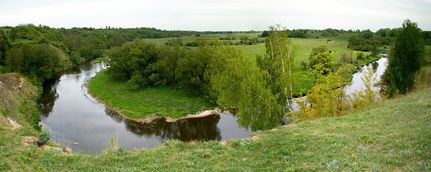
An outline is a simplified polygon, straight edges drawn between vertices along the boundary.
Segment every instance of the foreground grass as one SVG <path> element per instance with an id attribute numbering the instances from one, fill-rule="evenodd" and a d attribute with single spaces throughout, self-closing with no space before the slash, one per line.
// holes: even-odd
<path id="1" fill-rule="evenodd" d="M 308 121 L 257 133 L 250 139 L 245 139 L 223 143 L 213 141 L 201 143 L 184 143 L 177 141 L 170 141 L 163 145 L 149 150 L 140 150 L 126 151 L 113 147 L 107 149 L 104 153 L 96 155 L 81 154 L 79 153 L 68 156 L 53 151 L 41 150 L 33 146 L 25 147 L 20 143 L 21 129 L 13 131 L 5 128 L 0 128 L 0 171 L 147 171 L 218 171 L 222 170 L 231 171 L 288 171 L 292 170 L 369 171 L 431 171 L 431 87 L 405 96 L 379 103 L 371 107 L 336 118 L 325 118 L 313 121 Z"/>
<path id="2" fill-rule="evenodd" d="M 88 87 L 91 94 L 105 103 L 110 107 L 118 111 L 124 115 L 131 118 L 141 118 L 151 116 L 158 116 L 178 118 L 189 114 L 193 114 L 197 112 L 214 108 L 214 106 L 205 99 L 199 96 L 198 94 L 188 90 L 182 89 L 173 90 L 171 87 L 157 87 L 145 88 L 134 91 L 127 89 L 125 81 L 120 81 L 110 78 L 105 72 L 101 72 L 89 81 Z"/>

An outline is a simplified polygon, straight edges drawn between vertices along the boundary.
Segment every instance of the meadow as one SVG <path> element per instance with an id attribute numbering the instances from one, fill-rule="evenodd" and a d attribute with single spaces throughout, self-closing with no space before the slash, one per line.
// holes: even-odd
<path id="1" fill-rule="evenodd" d="M 178 118 L 190 114 L 214 108 L 214 105 L 210 103 L 205 99 L 197 94 L 197 93 L 190 90 L 180 88 L 175 90 L 171 87 L 166 86 L 162 87 L 149 87 L 136 90 L 131 90 L 126 87 L 125 81 L 112 79 L 106 72 L 99 72 L 96 77 L 90 80 L 88 84 L 88 88 L 91 95 L 102 101 L 110 107 L 118 111 L 125 116 L 136 119 L 152 116 Z"/>

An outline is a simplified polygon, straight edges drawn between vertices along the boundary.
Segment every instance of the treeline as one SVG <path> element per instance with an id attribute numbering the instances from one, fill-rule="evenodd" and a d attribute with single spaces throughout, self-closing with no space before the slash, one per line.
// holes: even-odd
<path id="1" fill-rule="evenodd" d="M 396 28 L 392 29 L 388 28 L 380 29 L 375 32 L 368 30 L 355 30 L 333 29 L 329 28 L 324 30 L 304 29 L 296 29 L 286 30 L 288 37 L 293 38 L 330 38 L 345 35 L 352 35 L 348 39 L 348 47 L 354 50 L 363 51 L 371 51 L 376 48 L 383 46 L 388 46 L 394 41 L 395 37 L 401 28 Z M 424 40 L 425 45 L 431 45 L 431 31 L 422 31 L 422 36 Z M 266 30 L 261 33 L 260 37 L 265 37 L 268 35 L 269 31 Z"/>
<path id="2" fill-rule="evenodd" d="M 201 45 L 216 44 L 221 43 L 225 45 L 255 45 L 259 43 L 263 43 L 265 41 L 264 40 L 257 37 L 253 37 L 251 38 L 247 36 L 242 36 L 238 39 L 235 39 L 237 38 L 230 36 L 225 37 L 219 38 L 218 42 L 217 40 L 200 39 L 189 42 L 186 43 L 185 46 L 194 47 L 203 46 Z M 173 41 L 169 41 L 165 44 L 171 44 L 172 42 Z"/>
<path id="3" fill-rule="evenodd" d="M 348 39 L 348 48 L 350 48 L 354 50 L 363 51 L 375 51 L 380 47 L 384 46 L 386 48 L 392 44 L 395 40 L 396 36 L 401 30 L 403 28 L 399 28 L 391 29 L 387 28 L 385 29 L 380 29 L 375 32 L 371 32 L 370 30 L 366 30 L 359 32 L 359 33 L 352 36 Z M 420 34 L 424 41 L 425 45 L 431 45 L 431 31 L 421 31 L 421 33 Z"/>
<path id="4" fill-rule="evenodd" d="M 89 28 L 73 28 L 69 29 L 59 28 L 51 28 L 47 26 L 27 24 L 14 27 L 0 27 L 0 72 L 20 72 L 38 80 L 43 81 L 66 69 L 94 59 L 103 56 L 105 51 L 113 47 L 120 46 L 127 42 L 137 39 L 148 38 L 155 38 L 176 37 L 195 34 L 198 32 L 184 31 L 167 31 L 150 28 L 136 28 L 132 29 L 110 28 L 101 29 Z"/>
<path id="5" fill-rule="evenodd" d="M 343 34 L 350 33 L 358 33 L 362 31 L 358 30 L 354 30 L 356 31 L 350 30 L 336 29 L 328 28 L 323 30 L 309 29 L 287 29 L 283 31 L 288 33 L 288 37 L 293 38 L 329 38 L 339 36 Z M 267 37 L 270 31 L 266 30 L 261 33 L 261 37 Z"/>

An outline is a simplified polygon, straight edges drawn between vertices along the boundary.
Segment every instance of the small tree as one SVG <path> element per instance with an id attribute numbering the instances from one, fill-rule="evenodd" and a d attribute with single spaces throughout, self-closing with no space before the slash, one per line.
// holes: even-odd
<path id="1" fill-rule="evenodd" d="M 268 78 L 268 73 L 261 70 L 254 65 L 237 50 L 230 47 L 223 47 L 222 45 L 219 58 L 222 62 L 227 62 L 220 68 L 214 68 L 220 65 L 215 61 L 213 62 L 215 66 L 211 66 L 211 74 L 209 74 L 211 86 L 217 96 L 217 103 L 223 107 L 232 108 L 236 110 L 238 118 L 238 121 L 242 126 L 249 127 L 253 130 L 269 129 L 277 126 L 282 115 L 281 111 L 281 107 L 278 103 L 276 97 L 272 92 L 264 78 Z"/>
<path id="2" fill-rule="evenodd" d="M 351 101 L 353 108 L 357 108 L 366 106 L 374 102 L 375 100 L 376 95 L 376 91 L 373 88 L 377 80 L 375 76 L 374 70 L 373 70 L 372 66 L 368 66 L 370 67 L 367 67 L 367 71 L 363 74 L 361 78 L 363 82 L 364 87 L 365 87 L 363 91 L 355 92 Z"/>
<path id="3" fill-rule="evenodd" d="M 392 47 L 389 56 L 389 64 L 382 78 L 383 86 L 382 91 L 386 96 L 391 97 L 398 93 L 402 94 L 406 93 L 414 88 L 414 83 L 416 75 L 420 68 L 421 59 L 423 58 L 424 54 L 424 43 L 421 29 L 418 28 L 416 23 L 407 20 L 403 23 L 403 27 L 398 34 Z"/>
<path id="4" fill-rule="evenodd" d="M 271 89 L 273 94 L 277 96 L 278 103 L 282 106 L 282 112 L 287 113 L 290 108 L 290 103 L 293 96 L 293 74 L 294 66 L 295 48 L 292 44 L 290 39 L 288 39 L 287 32 L 286 30 L 282 30 L 279 26 L 275 27 L 270 27 L 270 31 L 265 41 L 266 50 L 266 54 L 262 57 L 257 57 L 257 63 L 260 69 L 268 73 L 269 75 L 267 82 Z"/>
<path id="5" fill-rule="evenodd" d="M 313 74 L 314 78 L 314 85 L 317 84 L 318 79 L 323 76 L 327 76 L 332 70 L 332 64 L 333 66 L 332 57 L 332 53 L 325 47 L 327 46 L 319 46 L 321 47 L 314 48 L 312 49 L 312 53 L 310 54 L 309 61 L 310 70 Z"/>

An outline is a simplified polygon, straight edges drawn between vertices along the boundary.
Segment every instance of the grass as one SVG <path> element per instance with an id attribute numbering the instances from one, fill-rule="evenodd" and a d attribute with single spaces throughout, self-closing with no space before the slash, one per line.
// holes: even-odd
<path id="1" fill-rule="evenodd" d="M 185 143 L 177 141 L 169 141 L 164 144 L 153 149 L 126 151 L 113 147 L 107 149 L 101 154 L 93 155 L 78 153 L 68 156 L 53 150 L 42 150 L 34 146 L 25 147 L 21 143 L 24 127 L 14 131 L 0 126 L 0 171 L 427 171 L 431 170 L 431 87 L 404 96 L 378 103 L 368 108 L 353 112 L 341 117 L 327 118 L 304 122 L 257 133 L 250 139 L 245 139 L 221 143 L 213 141 Z M 26 123 L 19 119 L 18 123 Z"/>
<path id="2" fill-rule="evenodd" d="M 106 72 L 99 72 L 97 76 L 90 80 L 88 87 L 91 94 L 106 103 L 110 107 L 115 109 L 124 115 L 131 118 L 141 118 L 155 115 L 155 116 L 179 118 L 189 114 L 193 114 L 197 112 L 214 108 L 214 106 L 205 99 L 199 96 L 198 94 L 188 90 L 182 89 L 178 89 L 174 91 L 171 87 L 153 87 L 140 89 L 135 91 L 129 90 L 126 86 L 125 81 L 120 81 L 112 79 L 108 76 Z"/>

